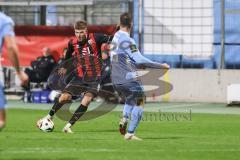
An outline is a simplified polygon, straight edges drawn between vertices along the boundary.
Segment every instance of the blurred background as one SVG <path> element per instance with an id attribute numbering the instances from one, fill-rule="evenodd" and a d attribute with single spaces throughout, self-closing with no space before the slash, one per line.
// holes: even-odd
<path id="1" fill-rule="evenodd" d="M 74 36 L 73 25 L 76 20 L 87 20 L 90 32 L 102 32 L 108 34 L 114 34 L 117 23 L 118 25 L 120 13 L 129 12 L 133 18 L 133 29 L 131 35 L 135 39 L 142 54 L 151 59 L 162 63 L 164 62 L 169 63 L 172 69 L 162 78 L 166 81 L 172 84 L 174 88 L 170 93 L 154 98 L 155 92 L 149 100 L 154 101 L 187 101 L 210 102 L 226 102 L 228 94 L 227 86 L 239 83 L 240 77 L 239 71 L 240 67 L 240 1 L 238 0 L 74 0 L 76 1 L 50 0 L 46 1 L 40 0 L 15 0 L 11 1 L 5 0 L 0 0 L 0 10 L 10 16 L 15 21 L 15 30 L 21 55 L 20 54 L 21 66 L 28 67 L 32 61 L 42 54 L 42 48 L 49 47 L 56 62 L 62 57 L 63 51 L 70 37 Z M 14 94 L 21 92 L 21 88 L 16 86 L 16 80 L 5 54 L 1 59 L 4 70 L 5 89 L 8 94 Z"/>

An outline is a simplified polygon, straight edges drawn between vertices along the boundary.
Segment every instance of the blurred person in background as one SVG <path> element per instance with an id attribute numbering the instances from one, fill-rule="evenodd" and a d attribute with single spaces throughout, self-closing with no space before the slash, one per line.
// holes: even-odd
<path id="1" fill-rule="evenodd" d="M 31 62 L 31 68 L 26 68 L 24 72 L 28 75 L 29 79 L 29 81 L 26 86 L 25 84 L 23 87 L 25 90 L 25 92 L 23 96 L 23 101 L 26 102 L 31 102 L 31 98 L 30 85 L 31 82 L 36 83 L 47 82 L 47 80 L 49 76 L 53 70 L 56 65 L 57 64 L 55 60 L 54 61 L 53 53 L 48 47 L 44 47 L 42 50 L 42 56 L 38 57 L 37 58 L 37 59 Z"/>
<path id="2" fill-rule="evenodd" d="M 39 57 L 35 60 L 31 62 L 31 68 L 27 68 L 25 71 L 25 72 L 29 77 L 29 82 L 36 82 L 34 83 L 46 82 L 49 76 L 56 64 L 56 63 L 53 56 L 51 55 L 51 51 L 48 47 L 44 47 L 42 50 L 43 55 Z"/>
<path id="3" fill-rule="evenodd" d="M 1 51 L 3 44 L 4 43 L 5 43 L 8 55 L 8 57 L 14 67 L 16 71 L 16 75 L 18 76 L 21 81 L 22 85 L 25 85 L 28 81 L 28 77 L 20 68 L 18 56 L 19 53 L 18 48 L 16 42 L 14 30 L 14 23 L 12 19 L 6 15 L 4 13 L 0 12 L 0 57 L 1 55 Z M 6 114 L 5 110 L 6 106 L 6 102 L 3 89 L 3 83 L 2 85 L 0 81 L 0 131 L 3 127 L 4 128 L 6 121 Z M 2 71 L 1 68 L 1 64 L 0 67 L 0 71 Z"/>
<path id="4" fill-rule="evenodd" d="M 58 65 L 62 63 L 64 60 L 67 52 L 67 48 L 64 48 L 60 58 L 57 63 Z"/>

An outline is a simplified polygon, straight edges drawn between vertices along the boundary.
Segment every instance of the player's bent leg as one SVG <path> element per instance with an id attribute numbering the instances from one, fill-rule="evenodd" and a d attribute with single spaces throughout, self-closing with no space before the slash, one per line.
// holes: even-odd
<path id="1" fill-rule="evenodd" d="M 54 104 L 52 108 L 49 112 L 49 118 L 52 118 L 57 111 L 65 104 L 71 101 L 72 99 L 72 95 L 70 93 L 64 92 L 60 95 L 60 97 L 56 99 Z"/>
<path id="2" fill-rule="evenodd" d="M 138 140 L 138 141 L 142 140 L 142 139 L 136 136 L 135 133 L 137 126 L 138 128 L 139 123 L 141 120 L 143 112 L 143 108 L 140 106 L 134 106 L 131 116 L 131 119 L 130 124 L 128 128 L 128 132 L 125 134 L 124 139 L 127 140 Z"/>
<path id="3" fill-rule="evenodd" d="M 4 128 L 6 121 L 6 110 L 5 112 L 6 100 L 4 94 L 2 85 L 1 84 L 0 82 L 0 130 Z"/>
<path id="4" fill-rule="evenodd" d="M 0 109 L 0 132 L 5 126 L 6 118 L 6 114 L 5 109 Z"/>
<path id="5" fill-rule="evenodd" d="M 125 135 L 126 133 L 127 124 L 131 114 L 133 107 L 133 105 L 131 105 L 132 99 L 132 93 L 129 89 L 131 86 L 131 84 L 126 84 L 122 85 L 114 85 L 114 87 L 118 93 L 121 97 L 121 98 L 125 99 L 125 103 L 122 115 L 122 118 L 120 119 L 119 126 L 119 130 L 120 134 Z M 133 100 L 134 102 L 134 99 Z"/>
<path id="6" fill-rule="evenodd" d="M 82 105 L 87 106 L 88 106 L 93 99 L 95 97 L 93 93 L 88 92 L 86 93 L 85 93 L 83 98 L 81 102 Z"/>
<path id="7" fill-rule="evenodd" d="M 138 126 L 142 118 L 143 110 L 144 109 L 140 106 L 134 106 L 133 110 L 132 111 L 130 123 L 129 125 L 127 134 L 125 134 L 125 140 L 143 140 L 135 136 L 135 133 L 136 129 Z"/>
<path id="8" fill-rule="evenodd" d="M 39 129 L 40 124 L 43 119 L 48 119 L 52 120 L 53 118 L 53 117 L 58 110 L 66 103 L 71 101 L 72 97 L 73 96 L 69 93 L 65 92 L 61 94 L 60 97 L 57 97 L 54 104 L 52 108 L 49 112 L 48 115 L 43 118 L 39 119 L 37 122 L 37 126 Z"/>
<path id="9" fill-rule="evenodd" d="M 129 118 L 130 118 L 133 107 L 133 106 L 128 103 L 128 101 L 127 101 L 124 106 L 123 112 L 123 116 L 120 120 L 119 125 L 119 130 L 120 134 L 125 135 L 126 133 L 127 126 Z"/>
<path id="10" fill-rule="evenodd" d="M 142 87 L 138 84 L 136 83 L 134 87 L 132 89 L 132 95 L 128 96 L 131 97 L 135 100 L 135 105 L 132 106 L 134 106 L 131 113 L 131 118 L 130 123 L 128 128 L 128 132 L 125 136 L 124 138 L 127 140 L 142 140 L 134 135 L 134 134 L 142 118 L 143 113 L 143 109 L 145 98 L 145 96 Z"/>
<path id="11" fill-rule="evenodd" d="M 66 92 L 65 92 L 61 94 L 59 98 L 59 101 L 57 102 L 64 104 L 71 101 L 72 99 L 72 95 L 70 93 Z"/>
<path id="12" fill-rule="evenodd" d="M 81 102 L 81 104 L 77 109 L 67 124 L 63 129 L 63 132 L 68 133 L 73 133 L 71 129 L 72 126 L 84 115 L 88 108 L 88 106 L 94 97 L 94 95 L 92 93 L 89 92 L 85 93 L 85 94 Z"/>

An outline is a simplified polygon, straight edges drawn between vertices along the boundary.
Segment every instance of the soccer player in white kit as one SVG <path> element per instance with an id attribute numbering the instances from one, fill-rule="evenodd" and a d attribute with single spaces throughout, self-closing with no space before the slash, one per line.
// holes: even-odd
<path id="1" fill-rule="evenodd" d="M 15 34 L 13 30 L 14 24 L 13 20 L 2 12 L 0 12 L 0 56 L 1 58 L 2 47 L 4 42 L 6 44 L 7 54 L 8 52 L 8 57 L 14 67 L 16 71 L 16 75 L 18 76 L 22 83 L 22 85 L 26 84 L 28 80 L 28 76 L 22 71 L 21 70 L 19 65 L 18 54 L 19 53 L 15 38 Z M 3 89 L 3 81 L 0 81 L 0 131 L 3 127 L 4 129 L 6 118 L 6 114 L 5 110 L 6 106 L 6 102 Z M 2 78 L 3 74 L 1 73 L 0 75 L 0 80 L 4 79 Z M 1 62 L 0 64 L 0 73 L 1 71 L 2 72 Z"/>
<path id="2" fill-rule="evenodd" d="M 132 25 L 132 21 L 130 15 L 127 13 L 123 13 L 120 17 L 120 31 L 116 32 L 112 41 L 110 54 L 111 58 L 111 76 L 114 87 L 119 94 L 125 101 L 123 112 L 123 116 L 120 122 L 119 129 L 120 133 L 123 135 L 126 140 L 142 140 L 135 135 L 135 131 L 141 119 L 143 112 L 143 106 L 145 97 L 143 87 L 140 79 L 138 79 L 137 70 L 139 66 L 146 68 L 169 69 L 169 65 L 165 63 L 163 64 L 151 61 L 143 56 L 139 51 L 136 46 L 135 40 L 130 37 L 130 33 Z M 130 118 L 130 122 L 127 132 L 127 123 Z"/>

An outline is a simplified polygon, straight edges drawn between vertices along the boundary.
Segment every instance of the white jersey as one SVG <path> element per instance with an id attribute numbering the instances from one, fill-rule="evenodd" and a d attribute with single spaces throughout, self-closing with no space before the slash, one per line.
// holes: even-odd
<path id="1" fill-rule="evenodd" d="M 142 66 L 149 68 L 161 68 L 161 64 L 150 60 L 143 56 L 139 51 L 137 47 L 134 39 L 132 39 L 128 33 L 120 30 L 116 32 L 112 41 L 110 56 L 111 54 L 111 65 L 112 67 L 111 72 L 112 80 L 113 84 L 123 84 L 127 82 L 134 81 L 135 81 L 138 76 L 137 73 L 137 67 Z"/>
<path id="2" fill-rule="evenodd" d="M 12 36 L 16 35 L 14 33 L 13 26 L 14 28 L 14 23 L 12 19 L 4 14 L 5 13 L 0 12 L 0 54 L 1 54 L 4 38 L 5 36 L 10 35 L 8 36 Z"/>
<path id="3" fill-rule="evenodd" d="M 111 61 L 112 69 L 111 68 L 112 74 L 112 82 L 115 84 L 123 84 L 129 81 L 132 81 L 136 76 L 137 70 L 135 65 L 135 61 L 132 58 L 133 50 L 131 50 L 131 48 L 135 48 L 135 51 L 137 51 L 136 45 L 134 40 L 131 38 L 127 32 L 124 32 L 120 30 L 121 31 L 116 32 L 112 41 L 111 46 L 114 48 L 112 48 L 110 53 L 111 57 Z"/>
<path id="4" fill-rule="evenodd" d="M 5 13 L 0 12 L 0 84 L 3 83 L 3 76 L 2 72 L 1 59 L 2 49 L 5 35 L 6 36 L 13 36 L 15 35 L 13 30 L 14 24 L 13 20 L 9 17 L 4 14 Z"/>

